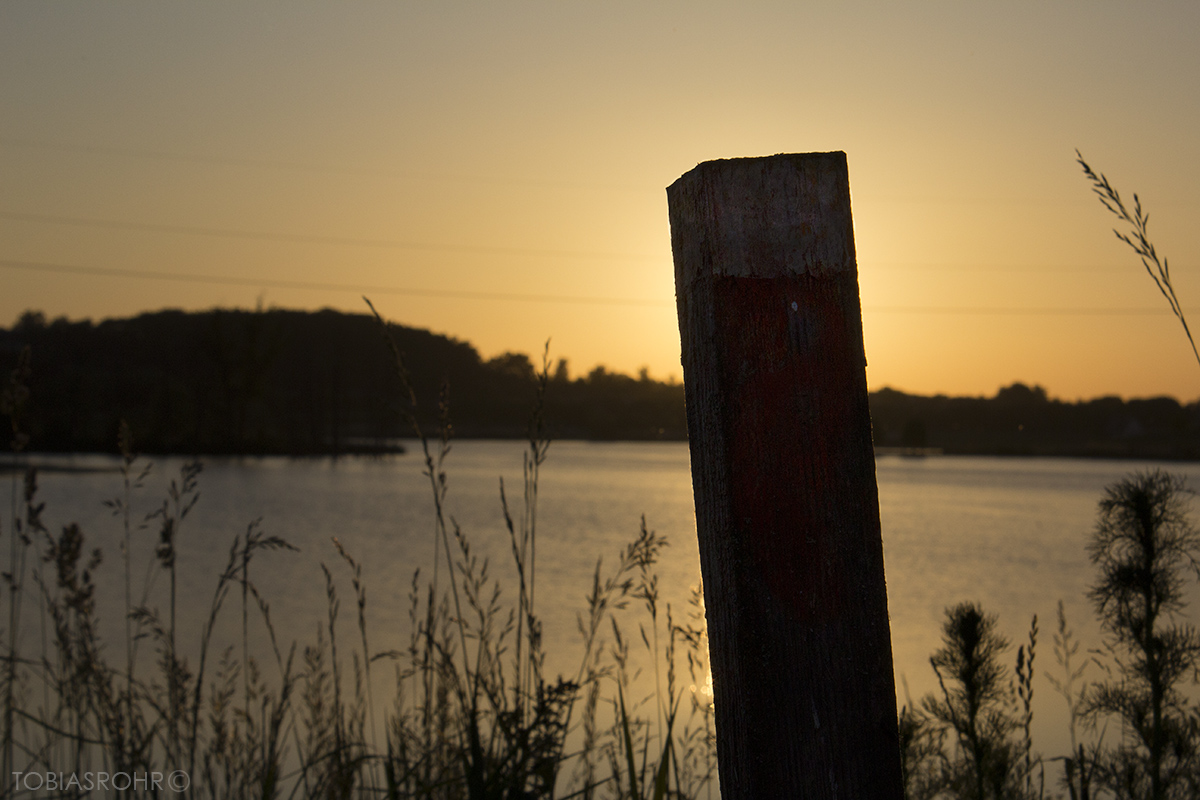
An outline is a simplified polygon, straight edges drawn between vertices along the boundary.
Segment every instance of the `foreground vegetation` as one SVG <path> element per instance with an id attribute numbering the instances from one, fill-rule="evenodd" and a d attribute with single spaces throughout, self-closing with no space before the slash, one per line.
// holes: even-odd
<path id="1" fill-rule="evenodd" d="M 1200 632 L 1184 618 L 1186 592 L 1200 562 L 1200 535 L 1190 522 L 1187 506 L 1189 494 L 1181 479 L 1158 471 L 1133 474 L 1106 488 L 1088 550 L 1098 573 L 1088 593 L 1105 639 L 1081 661 L 1080 644 L 1069 627 L 1060 601 L 1053 647 L 1058 670 L 1047 677 L 1068 706 L 1071 752 L 1047 760 L 1033 752 L 1031 735 L 1034 663 L 1038 633 L 1037 617 L 1033 617 L 1027 642 L 1018 647 L 1012 674 L 1002 660 L 1011 645 L 996 632 L 997 620 L 975 604 L 965 603 L 947 609 L 942 647 L 930 658 L 941 692 L 924 698 L 918 708 L 903 707 L 900 718 L 907 798 L 947 797 L 998 800 L 1068 796 L 1073 800 L 1102 797 L 1154 800 L 1200 797 L 1200 708 L 1195 703 L 1195 690 L 1200 674 Z"/>
<path id="2" fill-rule="evenodd" d="M 142 522 L 131 511 L 146 474 L 126 426 L 122 426 L 122 492 L 109 503 L 124 532 L 125 647 L 101 640 L 92 574 L 105 554 L 88 549 L 84 532 L 75 524 L 54 533 L 43 523 L 34 468 L 12 478 L 5 624 L 0 641 L 3 795 L 85 796 L 99 775 L 186 776 L 186 787 L 107 784 L 133 795 L 180 792 L 195 797 L 393 797 L 397 798 L 698 797 L 713 793 L 712 710 L 702 689 L 708 669 L 701 605 L 682 614 L 660 603 L 655 563 L 666 541 L 644 524 L 614 561 L 599 562 L 581 615 L 578 671 L 569 677 L 548 676 L 536 602 L 537 480 L 547 452 L 542 403 L 551 377 L 544 362 L 528 432 L 523 498 L 500 496 L 518 585 L 506 593 L 445 509 L 450 429 L 447 406 L 442 402 L 437 435 L 425 437 L 406 366 L 390 338 L 401 396 L 399 413 L 417 435 L 435 517 L 433 574 L 412 574 L 407 648 L 382 653 L 371 649 L 362 563 L 335 541 L 337 563 L 324 568 L 328 615 L 315 641 L 303 646 L 278 641 L 267 601 L 252 580 L 263 559 L 292 545 L 252 524 L 232 542 L 198 642 L 185 642 L 177 621 L 180 575 L 175 546 L 198 496 L 200 464 L 184 465 L 157 511 L 145 520 L 160 532 L 153 570 L 166 583 L 165 608 L 151 607 L 135 580 L 129 541 Z M 4 411 L 12 423 L 14 452 L 25 449 L 28 363 L 21 363 L 4 391 Z M 338 574 L 348 574 L 356 626 L 349 641 L 340 620 L 344 592 Z M 630 689 L 641 669 L 655 675 L 656 696 L 643 702 Z M 219 642 L 219 619 L 228 614 L 240 620 L 240 639 Z M 267 661 L 256 657 L 255 641 L 269 641 Z M 634 623 L 642 636 L 625 635 Z"/>

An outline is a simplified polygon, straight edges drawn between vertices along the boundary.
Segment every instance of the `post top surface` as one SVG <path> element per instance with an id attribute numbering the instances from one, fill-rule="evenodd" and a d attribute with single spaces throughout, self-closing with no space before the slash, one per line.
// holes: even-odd
<path id="1" fill-rule="evenodd" d="M 668 189 L 669 192 L 682 182 L 699 176 L 703 173 L 745 171 L 772 165 L 773 162 L 780 165 L 793 162 L 799 167 L 808 166 L 813 167 L 825 162 L 830 166 L 838 163 L 846 165 L 846 154 L 843 150 L 799 153 L 781 153 L 765 156 L 738 157 L 714 159 L 701 162 L 678 178 Z"/>
<path id="2" fill-rule="evenodd" d="M 835 151 L 705 161 L 683 175 L 667 188 L 677 285 L 685 284 L 703 274 L 756 277 L 855 271 L 855 260 L 846 153 Z"/>

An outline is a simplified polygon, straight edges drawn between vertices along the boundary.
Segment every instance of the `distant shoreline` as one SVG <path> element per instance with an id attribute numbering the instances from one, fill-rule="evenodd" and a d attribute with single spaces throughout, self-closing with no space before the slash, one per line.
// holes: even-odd
<path id="1" fill-rule="evenodd" d="M 687 441 L 688 431 L 683 384 L 621 374 L 600 367 L 574 375 L 565 359 L 539 367 L 526 354 L 508 353 L 484 360 L 471 344 L 400 325 L 385 329 L 370 315 L 334 312 L 212 310 L 208 312 L 165 311 L 98 323 L 50 322 L 32 313 L 11 330 L 0 330 L 0 375 L 22 376 L 28 394 L 18 422 L 30 448 L 49 453 L 113 453 L 123 427 L 132 433 L 133 451 L 175 454 L 312 457 L 392 454 L 389 444 L 411 438 L 414 421 L 430 434 L 449 424 L 455 439 L 524 439 L 536 412 L 536 427 L 553 439 L 587 441 Z M 1041 386 L 1012 383 L 989 397 L 921 396 L 882 387 L 869 393 L 872 440 L 880 454 L 1057 457 L 1200 461 L 1200 402 L 1184 404 L 1171 397 L 1123 399 L 1114 395 L 1070 402 L 1054 398 Z M 400 370 L 387 336 L 404 356 Z M 813 402 L 838 403 L 830 396 Z"/>
<path id="2" fill-rule="evenodd" d="M 1066 459 L 1096 461 L 1150 461 L 1174 463 L 1200 463 L 1200 456 L 1174 456 L 1151 452 L 1105 450 L 1101 448 L 1023 451 L 1009 449 L 983 450 L 948 450 L 938 447 L 915 447 L 877 446 L 873 450 L 877 459 L 898 459 L 915 460 L 949 458 L 995 458 Z M 0 459 L 0 476 L 20 473 L 31 467 L 46 473 L 95 473 L 118 472 L 120 454 L 109 451 L 60 451 L 42 450 L 22 454 L 17 461 L 11 454 Z M 410 454 L 405 446 L 394 444 L 380 447 L 351 448 L 334 451 L 301 453 L 291 452 L 213 452 L 209 453 L 163 452 L 138 453 L 144 458 L 249 459 L 271 459 L 308 460 L 350 458 L 385 458 Z M 687 444 L 687 439 L 597 439 L 563 438 L 550 441 L 592 444 Z M 453 441 L 524 442 L 524 437 L 464 437 Z M 64 459 L 77 458 L 81 459 L 98 458 L 111 459 L 113 463 L 84 464 L 64 463 Z"/>

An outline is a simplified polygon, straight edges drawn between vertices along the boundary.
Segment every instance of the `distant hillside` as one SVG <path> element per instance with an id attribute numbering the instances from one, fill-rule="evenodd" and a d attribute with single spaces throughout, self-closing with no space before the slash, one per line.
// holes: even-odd
<path id="1" fill-rule="evenodd" d="M 9 331 L 0 330 L 0 368 L 7 377 L 25 346 L 33 355 L 26 429 L 34 449 L 46 451 L 113 451 L 120 420 L 130 424 L 138 448 L 144 452 L 320 454 L 369 450 L 391 438 L 412 435 L 396 411 L 405 398 L 381 326 L 369 315 L 334 312 L 216 310 L 198 313 L 164 311 L 97 323 L 46 320 L 38 313 L 28 313 Z M 422 422 L 434 433 L 442 387 L 448 387 L 450 418 L 456 435 L 464 437 L 523 437 L 535 397 L 533 364 L 526 355 L 509 353 L 484 362 L 472 345 L 423 330 L 396 326 L 392 328 L 415 390 Z M 608 373 L 601 367 L 580 378 L 570 379 L 565 361 L 557 363 L 545 414 L 557 437 L 601 439 L 685 439 L 683 387 Z"/>
<path id="2" fill-rule="evenodd" d="M 371 451 L 393 438 L 411 435 L 395 409 L 405 400 L 385 338 L 372 316 L 328 311 L 212 311 L 197 313 L 165 311 L 98 323 L 46 319 L 29 312 L 10 330 L 0 330 L 0 368 L 6 381 L 24 347 L 32 353 L 29 402 L 21 424 L 33 450 L 113 452 L 121 419 L 128 421 L 141 452 L 195 454 L 321 454 Z M 876 446 L 964 454 L 1056 455 L 1200 460 L 1200 405 L 1183 406 L 1170 397 L 1126 401 L 1112 396 L 1074 404 L 1050 399 L 1042 388 L 1017 384 L 1001 389 L 994 398 L 926 397 L 884 389 L 870 395 Z M 422 330 L 395 326 L 426 430 L 435 431 L 441 389 L 446 386 L 454 435 L 467 438 L 523 437 L 535 396 L 534 366 L 526 355 L 510 353 L 485 361 L 470 344 Z M 600 368 L 573 378 L 565 361 L 556 362 L 546 397 L 546 422 L 555 438 L 641 440 L 686 438 L 683 385 L 615 374 Z"/>

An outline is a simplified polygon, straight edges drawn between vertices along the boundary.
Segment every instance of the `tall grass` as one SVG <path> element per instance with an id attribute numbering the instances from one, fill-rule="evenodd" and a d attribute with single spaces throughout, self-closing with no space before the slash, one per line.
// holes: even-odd
<path id="1" fill-rule="evenodd" d="M 181 586 L 196 582 L 178 552 L 204 480 L 199 462 L 185 462 L 149 515 L 138 513 L 153 467 L 137 456 L 128 426 L 121 426 L 120 491 L 107 504 L 119 529 L 123 636 L 112 644 L 102 638 L 94 575 L 104 556 L 77 524 L 52 533 L 42 522 L 35 470 L 13 475 L 9 535 L 8 624 L 3 632 L 4 796 L 26 795 L 30 785 L 13 776 L 47 773 L 80 776 L 186 772 L 188 797 L 372 797 L 405 798 L 696 797 L 713 790 L 712 712 L 706 701 L 707 644 L 699 621 L 679 625 L 659 597 L 655 563 L 667 541 L 644 523 L 611 562 L 599 559 L 579 619 L 579 662 L 570 677 L 549 676 L 537 600 L 538 487 L 550 446 L 541 410 L 548 381 L 548 352 L 535 386 L 518 502 L 501 482 L 497 513 L 504 519 L 516 592 L 477 551 L 449 510 L 450 409 L 443 396 L 437 432 L 428 437 L 420 425 L 403 358 L 388 337 L 403 390 L 398 408 L 417 438 L 434 518 L 430 576 L 415 568 L 410 586 L 407 647 L 397 651 L 374 650 L 368 600 L 369 567 L 335 537 L 322 564 L 326 612 L 308 643 L 278 641 L 268 599 L 259 592 L 253 576 L 294 547 L 255 520 L 233 538 L 198 631 L 183 625 Z M 27 371 L 13 376 L 3 398 L 18 450 L 21 391 Z M 656 693 L 643 701 L 631 689 L 640 662 L 654 670 Z M 158 542 L 143 574 L 133 555 L 148 536 Z M 46 624 L 39 651 L 22 631 L 39 618 Z M 352 624 L 342 618 L 346 583 L 355 604 Z M 679 676 L 685 658 L 693 686 L 685 688 Z M 64 788 L 63 796 L 87 794 L 79 782 Z"/>

